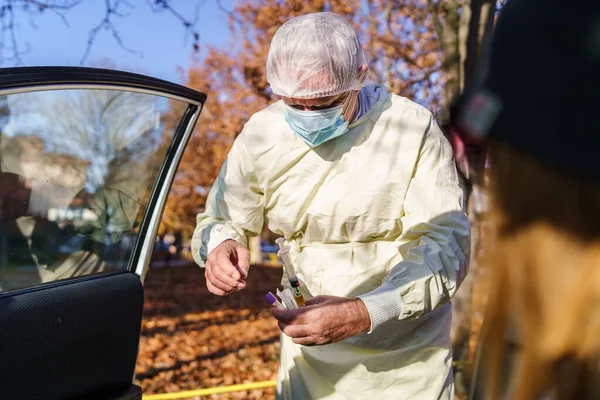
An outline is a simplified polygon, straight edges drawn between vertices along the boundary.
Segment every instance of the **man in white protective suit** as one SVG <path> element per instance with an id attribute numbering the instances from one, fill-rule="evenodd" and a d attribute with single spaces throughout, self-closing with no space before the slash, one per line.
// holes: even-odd
<path id="1" fill-rule="evenodd" d="M 245 288 L 249 267 L 248 237 L 260 234 L 265 223 L 272 232 L 284 236 L 290 248 L 307 306 L 294 310 L 272 310 L 282 332 L 277 398 L 285 399 L 451 399 L 453 395 L 452 358 L 450 340 L 451 306 L 449 302 L 467 273 L 470 243 L 470 231 L 451 148 L 429 111 L 405 98 L 389 93 L 384 86 L 366 83 L 368 63 L 353 28 L 342 16 L 330 13 L 316 13 L 293 18 L 276 31 L 267 60 L 267 77 L 273 92 L 282 99 L 253 115 L 237 138 L 208 197 L 205 211 L 198 215 L 192 245 L 195 261 L 205 269 L 208 289 L 220 297 Z M 286 275 L 281 284 L 290 286 Z"/>

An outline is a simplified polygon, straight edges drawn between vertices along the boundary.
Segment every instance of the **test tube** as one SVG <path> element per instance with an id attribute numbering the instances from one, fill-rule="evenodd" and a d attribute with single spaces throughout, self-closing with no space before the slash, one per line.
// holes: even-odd
<path id="1" fill-rule="evenodd" d="M 273 306 L 279 309 L 286 309 L 286 307 L 278 301 L 275 295 L 274 295 L 270 292 L 269 292 L 265 295 L 265 299 Z"/>
<path id="2" fill-rule="evenodd" d="M 295 300 L 298 306 L 299 307 L 303 307 L 305 304 L 305 300 L 303 295 L 300 290 L 300 285 L 299 281 L 296 276 L 292 278 L 290 278 L 290 285 L 292 286 L 292 290 L 294 297 Z"/>
<path id="3" fill-rule="evenodd" d="M 296 303 L 292 294 L 289 288 L 285 288 L 282 292 L 278 288 L 277 290 L 277 294 L 286 308 L 287 309 L 289 310 L 298 308 L 297 303 Z"/>

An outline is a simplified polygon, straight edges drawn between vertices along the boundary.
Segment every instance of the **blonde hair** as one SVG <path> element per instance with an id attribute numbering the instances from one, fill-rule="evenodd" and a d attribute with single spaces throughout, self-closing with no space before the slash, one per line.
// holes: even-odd
<path id="1" fill-rule="evenodd" d="M 491 202 L 490 219 L 492 223 L 493 239 L 486 238 L 486 264 L 489 268 L 491 289 L 486 317 L 489 317 L 483 337 L 489 352 L 487 360 L 490 376 L 490 385 L 486 391 L 496 399 L 500 391 L 501 362 L 507 330 L 513 326 L 523 350 L 512 376 L 511 399 L 533 399 L 550 390 L 557 399 L 572 399 L 600 398 L 600 379 L 597 375 L 600 346 L 600 186 L 573 178 L 543 164 L 535 159 L 497 143 L 492 143 L 490 151 L 492 163 L 490 185 Z"/>

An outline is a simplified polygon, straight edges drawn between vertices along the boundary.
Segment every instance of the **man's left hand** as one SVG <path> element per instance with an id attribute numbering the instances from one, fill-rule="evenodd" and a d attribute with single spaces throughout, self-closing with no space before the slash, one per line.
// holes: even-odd
<path id="1" fill-rule="evenodd" d="M 292 310 L 273 309 L 273 315 L 279 322 L 279 326 L 283 333 L 292 338 L 294 343 L 304 345 L 323 345 L 338 342 L 353 336 L 364 333 L 369 331 L 371 324 L 370 316 L 365 304 L 359 298 L 347 298 L 331 296 L 316 296 L 306 302 L 305 307 Z"/>

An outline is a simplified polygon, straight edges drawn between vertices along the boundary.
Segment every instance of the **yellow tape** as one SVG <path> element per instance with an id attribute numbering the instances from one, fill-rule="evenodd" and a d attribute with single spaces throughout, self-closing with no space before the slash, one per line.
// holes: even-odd
<path id="1" fill-rule="evenodd" d="M 209 388 L 195 390 L 149 395 L 144 395 L 142 400 L 177 400 L 199 396 L 207 396 L 215 394 L 244 391 L 274 387 L 276 386 L 276 381 L 264 381 L 255 383 L 241 384 Z M 467 365 L 471 364 L 471 361 L 462 360 L 452 362 L 452 366 Z"/>
<path id="2" fill-rule="evenodd" d="M 176 400 L 199 396 L 206 396 L 214 394 L 244 391 L 274 387 L 276 386 L 276 381 L 264 381 L 253 383 L 232 385 L 194 390 L 170 393 L 146 395 L 143 396 L 143 400 Z"/>

